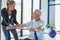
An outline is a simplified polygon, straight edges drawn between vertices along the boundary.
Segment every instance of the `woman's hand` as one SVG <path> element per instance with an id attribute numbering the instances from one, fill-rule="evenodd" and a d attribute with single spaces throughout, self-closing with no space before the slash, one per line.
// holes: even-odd
<path id="1" fill-rule="evenodd" d="M 6 30 L 13 29 L 15 28 L 14 25 L 10 24 L 10 25 L 6 27 Z"/>
<path id="2" fill-rule="evenodd" d="M 26 27 L 26 24 L 18 24 L 13 26 L 17 27 L 15 28 L 22 28 Z"/>
<path id="3" fill-rule="evenodd" d="M 6 30 L 9 30 L 8 26 L 7 25 Z"/>
<path id="4" fill-rule="evenodd" d="M 18 24 L 13 26 L 16 28 L 21 28 L 22 27 L 21 24 Z"/>

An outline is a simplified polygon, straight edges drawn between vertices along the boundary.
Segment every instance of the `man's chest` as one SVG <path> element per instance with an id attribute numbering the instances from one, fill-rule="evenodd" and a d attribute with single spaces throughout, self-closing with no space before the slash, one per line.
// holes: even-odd
<path id="1" fill-rule="evenodd" d="M 40 26 L 40 23 L 38 22 L 33 22 L 32 27 L 36 28 Z"/>

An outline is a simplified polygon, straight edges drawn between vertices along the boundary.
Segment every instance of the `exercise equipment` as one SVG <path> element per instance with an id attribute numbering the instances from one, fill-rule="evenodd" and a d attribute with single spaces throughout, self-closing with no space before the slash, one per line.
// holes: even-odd
<path id="1" fill-rule="evenodd" d="M 52 29 L 49 33 L 48 35 L 52 38 L 54 38 L 56 35 L 56 31 Z"/>

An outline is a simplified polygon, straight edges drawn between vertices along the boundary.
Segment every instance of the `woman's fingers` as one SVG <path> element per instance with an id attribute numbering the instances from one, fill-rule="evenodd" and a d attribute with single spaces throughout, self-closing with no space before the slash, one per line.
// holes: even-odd
<path id="1" fill-rule="evenodd" d="M 8 26 L 7 28 L 6 26 L 6 30 L 9 30 Z"/>
<path id="2" fill-rule="evenodd" d="M 7 25 L 6 30 L 13 29 L 16 27 L 12 26 L 8 26 Z"/>

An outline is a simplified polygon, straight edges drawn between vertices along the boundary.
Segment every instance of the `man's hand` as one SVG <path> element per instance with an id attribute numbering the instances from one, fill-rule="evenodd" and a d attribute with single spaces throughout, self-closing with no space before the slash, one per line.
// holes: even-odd
<path id="1" fill-rule="evenodd" d="M 30 32 L 34 32 L 35 30 L 35 28 L 30 28 Z"/>
<path id="2" fill-rule="evenodd" d="M 38 27 L 36 28 L 38 32 L 39 31 L 43 29 L 43 26 Z"/>
<path id="3" fill-rule="evenodd" d="M 15 28 L 20 28 L 21 26 L 22 25 L 18 24 L 13 26 L 17 27 Z"/>

